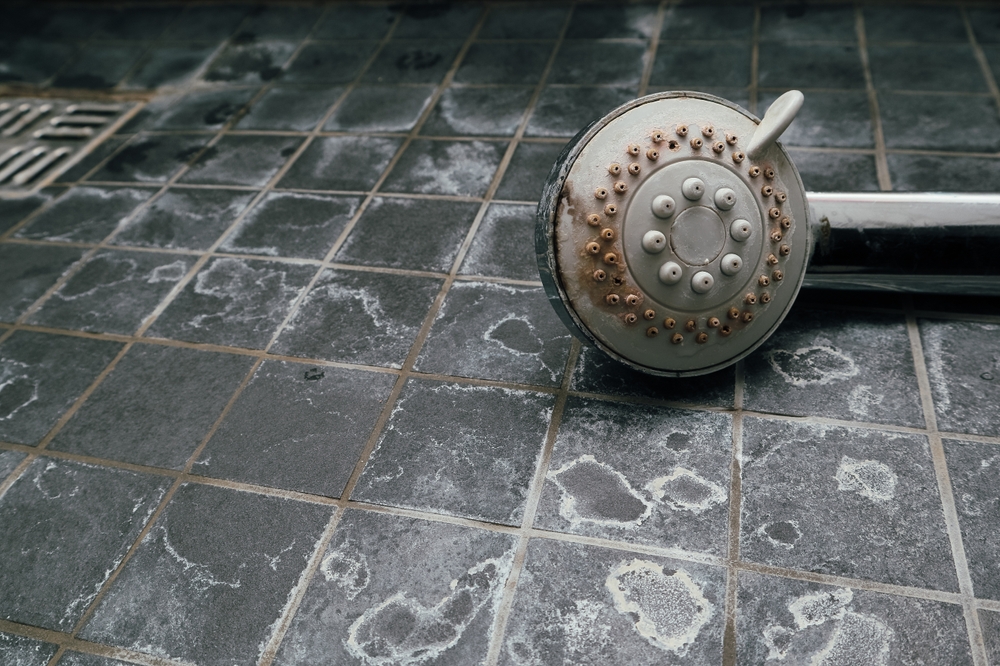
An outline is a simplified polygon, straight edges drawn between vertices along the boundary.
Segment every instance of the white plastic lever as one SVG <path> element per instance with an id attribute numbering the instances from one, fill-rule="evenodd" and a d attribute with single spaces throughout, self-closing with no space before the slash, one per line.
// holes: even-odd
<path id="1" fill-rule="evenodd" d="M 751 159 L 756 159 L 784 132 L 794 119 L 804 102 L 804 94 L 797 90 L 792 90 L 785 93 L 775 100 L 768 109 L 753 135 L 746 152 Z"/>

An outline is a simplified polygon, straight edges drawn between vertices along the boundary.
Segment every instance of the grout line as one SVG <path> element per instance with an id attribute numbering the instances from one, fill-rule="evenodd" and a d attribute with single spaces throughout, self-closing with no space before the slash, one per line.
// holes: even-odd
<path id="1" fill-rule="evenodd" d="M 753 114 L 759 117 L 758 108 L 759 84 L 759 62 L 760 40 L 761 8 L 759 3 L 754 5 L 754 12 L 752 30 L 752 40 L 750 70 L 750 84 L 748 88 L 748 111 Z"/>
<path id="2" fill-rule="evenodd" d="M 967 35 L 969 43 L 982 72 L 984 80 L 990 95 L 996 104 L 998 113 L 1000 113 L 1000 87 L 998 87 L 997 80 L 986 56 L 976 37 L 972 24 L 965 6 L 960 6 L 959 8 Z"/>
<path id="3" fill-rule="evenodd" d="M 882 125 L 877 92 L 874 85 L 867 44 L 864 16 L 860 5 L 855 5 L 855 28 L 858 41 L 857 45 L 860 59 L 862 64 L 869 104 L 875 148 L 876 171 L 880 190 L 885 191 L 892 191 L 891 178 L 888 166 L 886 147 L 884 133 Z"/>
<path id="4" fill-rule="evenodd" d="M 735 565 L 740 561 L 741 510 L 742 502 L 742 460 L 743 404 L 745 377 L 744 361 L 740 360 L 736 365 L 734 388 L 734 411 L 732 419 L 732 448 L 730 472 L 728 543 L 726 560 L 725 623 L 723 639 L 723 666 L 734 666 L 737 662 L 737 636 L 738 570 Z"/>
<path id="5" fill-rule="evenodd" d="M 662 0 L 659 4 L 655 18 L 651 25 L 651 35 L 649 41 L 648 47 L 644 56 L 645 60 L 637 95 L 639 97 L 644 97 L 647 93 L 662 30 L 667 11 L 666 6 L 668 1 L 673 4 L 676 0 Z"/>

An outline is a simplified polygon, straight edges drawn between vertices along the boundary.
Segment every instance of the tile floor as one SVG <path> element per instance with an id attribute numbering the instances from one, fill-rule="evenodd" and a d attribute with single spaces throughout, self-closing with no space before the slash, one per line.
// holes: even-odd
<path id="1" fill-rule="evenodd" d="M 995 190 L 1000 182 L 1000 9 L 990 4 L 682 3 L 655 4 L 511 3 L 438 5 L 6 4 L 0 27 L 0 84 L 147 93 L 146 108 L 57 183 L 26 199 L 0 201 L 0 663 L 11 666 L 390 664 L 576 665 L 581 664 L 1000 664 L 1000 300 L 806 292 L 777 336 L 734 369 L 680 382 L 636 376 L 572 340 L 545 301 L 533 264 L 532 219 L 539 188 L 565 141 L 590 120 L 636 95 L 679 87 L 717 92 L 759 113 L 788 86 L 803 88 L 807 104 L 785 138 L 809 190 Z"/>

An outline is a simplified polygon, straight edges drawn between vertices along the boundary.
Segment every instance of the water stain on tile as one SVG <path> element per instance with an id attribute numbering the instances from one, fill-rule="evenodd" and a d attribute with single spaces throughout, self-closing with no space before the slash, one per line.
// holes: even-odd
<path id="1" fill-rule="evenodd" d="M 327 581 L 334 583 L 343 590 L 346 598 L 351 601 L 368 586 L 372 575 L 367 562 L 367 557 L 361 552 L 350 552 L 344 549 L 337 549 L 329 552 L 322 560 L 320 566 L 320 571 Z"/>
<path id="2" fill-rule="evenodd" d="M 762 524 L 757 530 L 756 534 L 765 538 L 769 541 L 771 545 L 789 550 L 794 548 L 795 544 L 802 536 L 797 520 L 785 520 Z"/>
<path id="3" fill-rule="evenodd" d="M 852 358 L 837 349 L 827 346 L 810 346 L 794 350 L 776 349 L 767 353 L 767 359 L 773 369 L 788 383 L 797 387 L 828 384 L 832 382 L 848 379 L 857 375 L 859 370 Z"/>
<path id="4" fill-rule="evenodd" d="M 652 509 L 652 504 L 634 490 L 624 475 L 606 464 L 597 461 L 593 455 L 586 454 L 547 474 L 547 478 L 555 482 L 562 492 L 559 513 L 574 526 L 583 520 L 599 524 L 625 525 L 630 524 L 639 525 L 649 516 Z"/>
<path id="5" fill-rule="evenodd" d="M 503 155 L 504 145 L 493 142 L 473 141 L 463 142 L 414 140 L 386 180 L 384 188 L 387 192 L 405 192 L 479 197 L 485 193 Z"/>
<path id="6" fill-rule="evenodd" d="M 842 491 L 853 491 L 874 501 L 883 502 L 893 499 L 897 483 L 897 476 L 888 466 L 883 463 L 873 460 L 856 460 L 848 456 L 843 456 L 835 476 L 838 483 L 838 489 Z"/>
<path id="7" fill-rule="evenodd" d="M 665 504 L 675 510 L 690 511 L 697 514 L 725 501 L 727 497 L 727 492 L 723 487 L 702 477 L 692 470 L 677 467 L 668 475 L 654 479 L 648 483 L 646 487 L 657 501 Z"/>
<path id="8" fill-rule="evenodd" d="M 0 632 L 0 661 L 6 666 L 46 666 L 59 647 L 54 644 L 37 641 L 26 637 Z"/>

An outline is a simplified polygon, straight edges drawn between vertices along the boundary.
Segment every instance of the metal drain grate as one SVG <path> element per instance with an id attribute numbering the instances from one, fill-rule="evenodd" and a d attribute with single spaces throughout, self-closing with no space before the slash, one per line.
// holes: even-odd
<path id="1" fill-rule="evenodd" d="M 29 195 L 53 181 L 56 177 L 81 159 L 139 110 L 143 103 L 137 101 L 105 102 L 58 99 L 26 98 L 5 98 L 0 101 L 0 198 L 14 198 Z"/>

